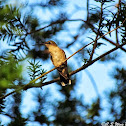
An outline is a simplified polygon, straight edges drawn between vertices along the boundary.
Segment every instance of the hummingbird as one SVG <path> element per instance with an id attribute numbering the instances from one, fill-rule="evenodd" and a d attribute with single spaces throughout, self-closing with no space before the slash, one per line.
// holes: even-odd
<path id="1" fill-rule="evenodd" d="M 59 71 L 61 85 L 64 86 L 68 85 L 67 84 L 71 85 L 71 80 L 70 80 L 68 71 L 67 66 L 67 61 L 64 62 L 64 61 L 66 58 L 65 52 L 60 48 L 59 48 L 55 42 L 51 40 L 48 41 L 43 44 L 48 48 L 48 49 L 51 56 L 51 60 L 54 66 L 57 67 L 58 73 Z"/>

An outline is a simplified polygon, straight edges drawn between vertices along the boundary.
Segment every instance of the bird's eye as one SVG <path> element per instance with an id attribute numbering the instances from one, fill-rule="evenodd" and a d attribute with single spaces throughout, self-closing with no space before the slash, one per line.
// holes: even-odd
<path id="1" fill-rule="evenodd" d="M 48 42 L 48 44 L 51 44 L 51 42 Z"/>

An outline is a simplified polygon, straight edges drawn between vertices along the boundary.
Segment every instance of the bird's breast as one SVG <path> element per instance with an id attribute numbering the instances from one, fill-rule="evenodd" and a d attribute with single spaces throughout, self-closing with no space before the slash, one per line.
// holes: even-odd
<path id="1" fill-rule="evenodd" d="M 58 47 L 53 48 L 51 51 L 50 49 L 51 58 L 52 56 L 52 61 L 54 65 L 54 66 L 58 66 L 61 65 L 66 58 L 65 53 L 63 50 Z"/>

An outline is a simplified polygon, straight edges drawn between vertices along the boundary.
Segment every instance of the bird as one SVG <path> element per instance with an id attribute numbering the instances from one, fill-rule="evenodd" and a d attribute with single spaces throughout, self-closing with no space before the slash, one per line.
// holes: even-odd
<path id="1" fill-rule="evenodd" d="M 66 55 L 64 51 L 60 48 L 59 48 L 55 42 L 51 40 L 48 41 L 43 44 L 47 47 L 51 57 L 50 57 L 52 62 L 55 67 L 57 67 L 58 73 L 59 71 L 60 78 L 60 82 L 62 86 L 65 86 L 68 85 L 66 84 L 71 85 L 71 80 L 69 76 L 67 65 L 67 59 L 65 62 L 66 56 Z"/>

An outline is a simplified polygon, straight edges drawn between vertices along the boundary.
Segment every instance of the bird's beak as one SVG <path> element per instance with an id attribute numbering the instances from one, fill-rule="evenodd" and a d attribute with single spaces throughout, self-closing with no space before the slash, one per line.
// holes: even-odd
<path id="1" fill-rule="evenodd" d="M 43 42 L 40 44 L 38 45 L 45 45 L 45 43 Z"/>
<path id="2" fill-rule="evenodd" d="M 32 46 L 39 45 L 45 45 L 47 43 L 40 43 L 42 44 L 36 44 Z"/>

